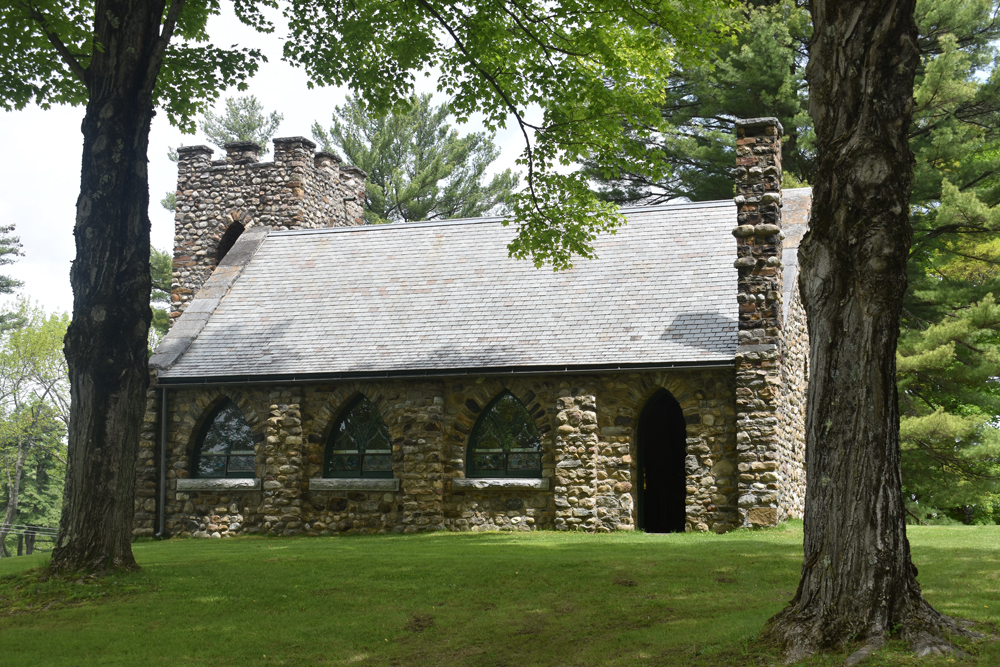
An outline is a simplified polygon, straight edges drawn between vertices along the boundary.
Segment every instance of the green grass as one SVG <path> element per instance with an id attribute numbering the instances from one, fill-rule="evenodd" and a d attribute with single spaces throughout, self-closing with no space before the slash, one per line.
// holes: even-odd
<path id="1" fill-rule="evenodd" d="M 801 525 L 780 529 L 719 535 L 570 534 L 549 532 L 283 539 L 183 540 L 134 544 L 142 572 L 99 580 L 55 581 L 25 569 L 44 564 L 44 556 L 0 560 L 0 665 L 171 665 L 448 665 L 528 667 L 534 665 L 769 665 L 777 659 L 752 644 L 763 623 L 793 596 L 801 562 Z M 925 595 L 939 610 L 983 623 L 996 623 L 1000 608 L 1000 527 L 920 527 L 909 532 Z M 918 665 L 901 644 L 892 643 L 865 665 Z M 976 657 L 970 664 L 1000 665 L 1000 643 L 972 644 Z M 841 664 L 847 652 L 810 661 L 815 665 Z M 951 664 L 944 660 L 923 660 L 920 665 Z"/>

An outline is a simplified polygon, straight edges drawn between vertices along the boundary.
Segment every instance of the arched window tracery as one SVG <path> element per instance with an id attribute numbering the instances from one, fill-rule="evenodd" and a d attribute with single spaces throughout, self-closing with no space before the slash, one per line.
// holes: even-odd
<path id="1" fill-rule="evenodd" d="M 510 391 L 504 391 L 489 404 L 477 420 L 469 440 L 466 470 L 468 477 L 541 477 L 541 440 L 533 419 L 524 406 Z"/>
<path id="2" fill-rule="evenodd" d="M 192 468 L 193 476 L 199 478 L 249 478 L 255 476 L 255 458 L 253 433 L 240 408 L 231 399 L 225 399 L 211 412 L 202 428 L 196 443 Z"/>
<path id="3" fill-rule="evenodd" d="M 324 468 L 324 477 L 356 477 L 389 478 L 393 476 L 391 442 L 387 426 L 374 403 L 362 395 L 353 400 L 342 412 L 331 432 L 327 444 Z"/>

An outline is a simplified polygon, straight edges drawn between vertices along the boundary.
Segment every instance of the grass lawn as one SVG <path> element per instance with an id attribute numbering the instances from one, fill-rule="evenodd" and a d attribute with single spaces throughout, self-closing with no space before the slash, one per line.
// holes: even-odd
<path id="1" fill-rule="evenodd" d="M 752 645 L 756 633 L 795 593 L 801 561 L 801 525 L 763 531 L 680 535 L 532 533 L 165 541 L 134 544 L 142 572 L 94 581 L 38 581 L 36 573 L 18 574 L 45 561 L 43 555 L 0 560 L 0 665 L 141 665 L 397 665 L 401 666 L 664 665 L 769 665 L 777 659 Z M 939 610 L 983 623 L 996 623 L 1000 610 L 1000 527 L 912 527 L 909 534 L 925 595 Z M 943 659 L 917 661 L 893 642 L 864 665 L 952 664 Z M 972 644 L 975 660 L 963 664 L 1000 665 L 1000 642 Z M 840 665 L 848 652 L 813 659 L 809 665 Z"/>

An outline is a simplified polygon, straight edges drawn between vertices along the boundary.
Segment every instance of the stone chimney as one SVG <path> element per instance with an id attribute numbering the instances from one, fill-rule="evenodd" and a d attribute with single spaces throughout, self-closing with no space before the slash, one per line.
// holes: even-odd
<path id="1" fill-rule="evenodd" d="M 779 428 L 781 384 L 782 304 L 783 287 L 781 225 L 781 137 L 783 129 L 777 118 L 756 118 L 736 121 L 736 202 L 738 226 L 732 231 L 736 238 L 739 316 L 736 361 L 737 396 L 737 444 L 739 479 L 739 511 L 744 525 L 775 525 L 779 519 L 781 446 Z"/>
<path id="2" fill-rule="evenodd" d="M 777 342 L 782 324 L 781 203 L 781 139 L 782 127 L 776 118 L 737 120 L 736 202 L 738 225 L 734 232 L 737 239 L 737 253 L 739 316 L 739 343 L 772 344 Z"/>
<path id="3" fill-rule="evenodd" d="M 250 227 L 266 225 L 274 229 L 312 229 L 363 224 L 363 208 L 366 174 L 360 169 L 342 166 L 338 157 L 326 152 L 314 153 L 316 144 L 302 136 L 274 139 L 274 162 L 259 162 L 260 146 L 252 142 L 227 143 L 225 160 L 212 161 L 213 150 L 206 146 L 179 147 L 171 319 L 178 317 L 243 231 Z"/>

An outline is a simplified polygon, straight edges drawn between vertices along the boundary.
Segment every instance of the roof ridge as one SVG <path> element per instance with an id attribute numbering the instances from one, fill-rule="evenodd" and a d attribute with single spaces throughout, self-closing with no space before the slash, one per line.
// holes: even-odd
<path id="1" fill-rule="evenodd" d="M 274 230 L 271 235 L 275 237 L 316 234 L 341 233 L 422 228 L 481 224 L 511 221 L 511 218 L 503 216 L 490 216 L 488 217 L 462 218 L 400 223 L 372 224 L 335 227 L 328 227 L 316 229 Z M 723 206 L 735 206 L 731 199 L 700 202 L 679 202 L 646 206 L 622 207 L 621 211 L 624 215 L 653 211 L 674 210 L 696 208 L 717 208 Z"/>

